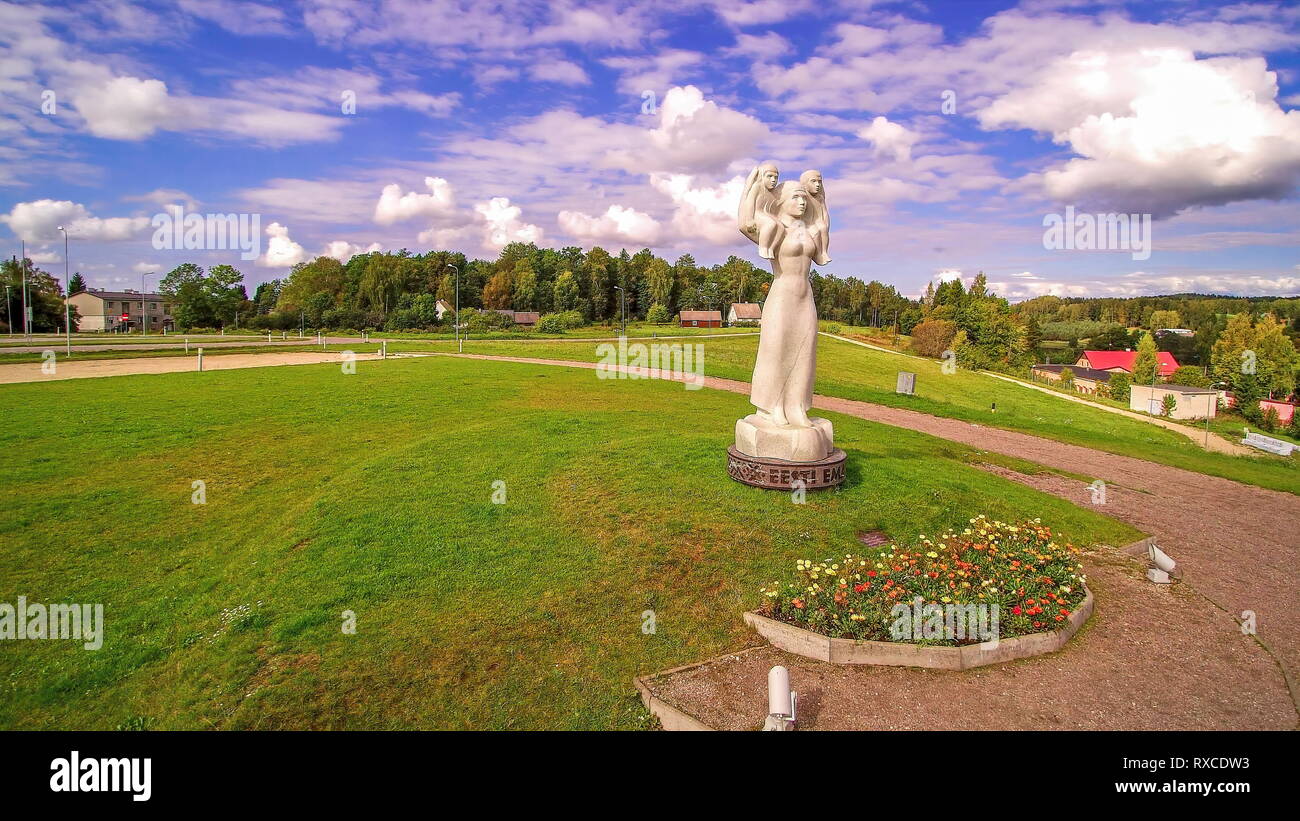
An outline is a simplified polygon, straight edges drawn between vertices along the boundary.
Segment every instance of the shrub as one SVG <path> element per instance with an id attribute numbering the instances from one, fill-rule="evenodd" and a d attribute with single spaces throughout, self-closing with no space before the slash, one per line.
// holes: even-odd
<path id="1" fill-rule="evenodd" d="M 1271 406 L 1263 410 L 1260 421 L 1260 427 L 1269 432 L 1273 432 L 1279 425 L 1279 414 L 1276 408 Z"/>
<path id="2" fill-rule="evenodd" d="M 410 308 L 398 308 L 390 313 L 384 325 L 384 330 L 389 332 L 410 330 L 422 327 L 420 316 L 418 312 Z"/>
<path id="3" fill-rule="evenodd" d="M 834 335 L 841 335 L 843 332 L 843 324 L 836 322 L 830 322 L 825 325 L 825 332 Z"/>
<path id="4" fill-rule="evenodd" d="M 558 315 L 553 313 L 541 316 L 537 324 L 537 330 L 544 333 L 563 333 L 565 329 L 564 323 Z"/>
<path id="5" fill-rule="evenodd" d="M 1184 385 L 1198 387 L 1209 387 L 1210 381 L 1204 374 L 1201 368 L 1194 366 L 1184 365 L 1178 367 L 1169 378 L 1169 382 L 1173 384 Z"/>
<path id="6" fill-rule="evenodd" d="M 893 641 L 890 628 L 898 619 L 896 606 L 911 607 L 918 596 L 926 605 L 996 605 L 1000 639 L 1057 629 L 1083 601 L 1087 590 L 1077 547 L 1056 541 L 1051 530 L 1035 520 L 1013 525 L 977 516 L 961 534 L 949 532 L 933 541 L 921 535 L 914 549 L 892 545 L 873 554 L 846 554 L 843 559 L 799 560 L 792 578 L 763 587 L 763 615 L 835 638 Z M 979 637 L 924 639 L 920 643 L 953 645 L 979 642 Z"/>
<path id="7" fill-rule="evenodd" d="M 506 329 L 514 325 L 513 318 L 492 310 L 480 311 L 476 309 L 462 309 L 462 321 L 468 328 L 470 332 L 481 332 Z"/>
<path id="8" fill-rule="evenodd" d="M 1069 389 L 1074 389 L 1074 375 L 1073 370 L 1067 367 L 1061 370 L 1059 384 L 1062 388 Z"/>
<path id="9" fill-rule="evenodd" d="M 667 324 L 671 322 L 671 316 L 665 306 L 661 304 L 654 304 L 647 312 L 646 317 L 646 321 L 653 324 L 662 325 Z"/>
<path id="10" fill-rule="evenodd" d="M 925 321 L 918 324 L 912 329 L 911 338 L 911 348 L 921 355 L 936 358 L 940 358 L 945 350 L 949 350 L 953 339 L 957 333 L 957 324 L 951 321 L 939 319 Z"/>
<path id="11" fill-rule="evenodd" d="M 574 310 L 546 314 L 539 318 L 537 329 L 542 332 L 549 333 L 562 333 L 569 329 L 580 327 L 586 324 L 585 319 L 580 311 Z"/>
<path id="12" fill-rule="evenodd" d="M 1132 382 L 1129 374 L 1115 373 L 1110 378 L 1108 384 L 1109 393 L 1112 399 L 1118 401 L 1127 403 L 1130 399 Z"/>
<path id="13" fill-rule="evenodd" d="M 1170 394 L 1166 394 L 1161 401 L 1161 415 L 1168 418 L 1177 407 L 1177 401 L 1174 395 Z"/>

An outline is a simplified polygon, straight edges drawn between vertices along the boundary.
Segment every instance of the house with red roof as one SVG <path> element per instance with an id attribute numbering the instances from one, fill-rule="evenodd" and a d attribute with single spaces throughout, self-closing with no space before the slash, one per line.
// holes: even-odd
<path id="1" fill-rule="evenodd" d="M 1084 350 L 1076 362 L 1075 366 L 1101 371 L 1132 373 L 1137 356 L 1137 351 L 1112 351 Z M 1168 378 L 1179 366 L 1172 354 L 1163 350 L 1156 353 L 1159 369 L 1159 376 Z"/>

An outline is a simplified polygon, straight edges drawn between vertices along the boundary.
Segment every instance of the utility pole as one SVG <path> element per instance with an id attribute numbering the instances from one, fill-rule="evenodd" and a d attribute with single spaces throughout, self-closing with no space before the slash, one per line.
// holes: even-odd
<path id="1" fill-rule="evenodd" d="M 70 326 L 70 304 L 68 300 L 70 296 L 69 264 L 68 255 L 68 235 L 66 229 L 62 226 L 58 226 L 58 230 L 64 233 L 65 241 L 65 253 L 64 257 L 65 267 L 64 301 L 65 305 L 65 324 L 66 350 L 67 356 L 71 357 Z"/>
<path id="2" fill-rule="evenodd" d="M 459 311 L 459 267 L 453 264 L 448 264 L 455 272 L 455 311 L 454 320 L 456 341 L 458 345 L 458 352 L 463 352 L 463 342 L 460 334 Z"/>
<path id="3" fill-rule="evenodd" d="M 25 242 L 24 240 L 21 247 L 22 285 L 22 298 L 24 334 L 29 342 L 30 340 L 30 324 L 29 320 L 30 312 L 28 297 L 27 278 L 27 259 L 25 253 Z"/>
<path id="4" fill-rule="evenodd" d="M 141 321 L 142 335 L 147 334 L 147 327 L 148 321 L 146 312 L 147 308 L 147 304 L 145 300 L 146 293 L 145 284 L 145 278 L 149 276 L 155 276 L 156 272 L 152 273 L 141 273 Z"/>

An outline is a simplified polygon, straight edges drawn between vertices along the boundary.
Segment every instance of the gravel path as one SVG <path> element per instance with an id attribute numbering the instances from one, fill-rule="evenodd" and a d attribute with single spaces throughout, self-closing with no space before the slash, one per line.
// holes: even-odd
<path id="1" fill-rule="evenodd" d="M 0 384 L 58 381 L 63 380 L 127 375 L 183 372 L 197 370 L 197 355 L 186 357 L 167 357 L 91 360 L 57 360 L 55 374 L 44 374 L 40 363 L 29 363 L 0 365 Z M 209 371 L 274 366 L 331 363 L 341 363 L 341 351 L 246 354 L 225 354 L 218 356 L 204 356 L 204 370 Z M 357 354 L 357 361 L 378 359 L 378 354 Z"/>

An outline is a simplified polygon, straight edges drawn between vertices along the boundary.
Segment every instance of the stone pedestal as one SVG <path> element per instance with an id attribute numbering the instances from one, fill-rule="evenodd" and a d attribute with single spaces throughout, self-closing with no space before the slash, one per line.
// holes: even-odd
<path id="1" fill-rule="evenodd" d="M 794 482 L 802 480 L 804 489 L 810 490 L 833 487 L 843 483 L 846 454 L 833 446 L 833 427 L 827 419 L 811 418 L 811 427 L 779 426 L 758 414 L 752 414 L 736 422 L 735 444 L 728 449 L 728 475 L 737 481 L 757 487 L 790 491 Z"/>
<path id="2" fill-rule="evenodd" d="M 792 462 L 783 460 L 752 457 L 741 453 L 734 445 L 728 448 L 727 472 L 732 479 L 752 486 L 789 492 L 795 489 L 791 486 L 798 480 L 802 480 L 804 489 L 813 490 L 835 487 L 844 482 L 846 457 L 844 450 L 835 449 L 824 459 L 811 462 Z"/>
<path id="3" fill-rule="evenodd" d="M 801 463 L 815 462 L 826 458 L 833 450 L 833 426 L 827 419 L 811 418 L 812 427 L 801 427 L 776 425 L 759 414 L 752 414 L 736 422 L 735 433 L 735 443 L 737 451 L 748 456 L 763 459 L 772 459 Z"/>

